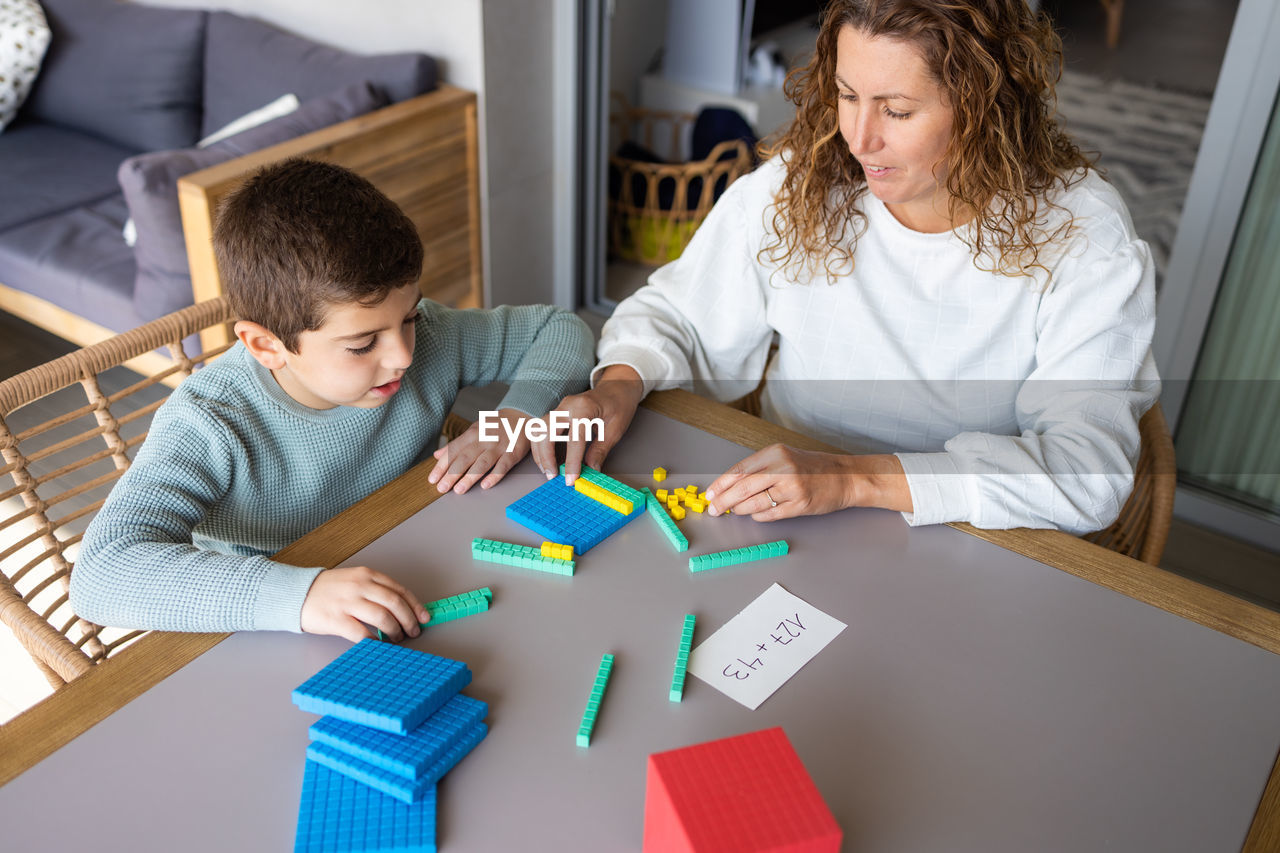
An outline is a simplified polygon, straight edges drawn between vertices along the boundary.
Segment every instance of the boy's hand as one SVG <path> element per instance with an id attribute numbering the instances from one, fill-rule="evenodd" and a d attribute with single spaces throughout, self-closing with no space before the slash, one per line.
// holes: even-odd
<path id="1" fill-rule="evenodd" d="M 601 375 L 594 388 L 580 394 L 568 396 L 556 406 L 557 410 L 566 411 L 571 419 L 586 418 L 601 418 L 604 422 L 603 440 L 590 443 L 583 439 L 567 442 L 565 463 L 566 485 L 571 485 L 580 473 L 583 463 L 600 471 L 606 457 L 628 429 L 643 395 L 643 384 L 639 375 L 628 365 L 611 365 Z M 554 474 L 558 469 L 554 444 L 549 440 L 537 443 L 532 447 L 534 459 L 542 470 Z"/>
<path id="2" fill-rule="evenodd" d="M 420 623 L 429 621 L 429 615 L 418 599 L 406 588 L 386 575 L 363 566 L 330 569 L 320 572 L 313 583 L 304 601 L 301 612 L 301 627 L 304 632 L 341 636 L 354 642 L 374 635 L 366 625 L 378 629 L 397 643 L 407 636 L 416 637 L 421 633 Z"/>
<path id="3" fill-rule="evenodd" d="M 427 480 L 435 485 L 442 494 L 452 490 L 459 494 L 464 493 L 484 476 L 481 487 L 487 489 L 499 482 L 507 472 L 529 452 L 529 442 L 522 429 L 511 451 L 507 451 L 509 430 L 514 430 L 521 419 L 528 420 L 528 415 L 513 409 L 500 409 L 499 418 L 506 425 L 499 428 L 498 441 L 484 442 L 479 441 L 479 420 L 464 433 L 433 454 L 437 461 Z"/>

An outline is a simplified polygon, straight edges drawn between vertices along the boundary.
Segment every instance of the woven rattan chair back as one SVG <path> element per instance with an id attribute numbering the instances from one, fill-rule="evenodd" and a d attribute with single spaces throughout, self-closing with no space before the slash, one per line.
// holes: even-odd
<path id="1" fill-rule="evenodd" d="M 1158 401 L 1140 420 L 1140 456 L 1135 471 L 1134 489 L 1114 523 L 1105 529 L 1086 535 L 1082 538 L 1136 559 L 1158 566 L 1167 542 L 1171 525 L 1176 487 L 1176 466 L 1173 441 L 1161 407 Z M 732 407 L 756 416 L 761 414 L 762 383 L 750 393 L 728 404 Z"/>
<path id="2" fill-rule="evenodd" d="M 1158 567 L 1167 542 L 1171 526 L 1176 488 L 1176 465 L 1173 441 L 1161 406 L 1157 401 L 1139 422 L 1141 449 L 1135 473 L 1134 489 L 1116 521 L 1109 527 L 1082 538 Z"/>
<path id="3" fill-rule="evenodd" d="M 142 633 L 99 626 L 78 618 L 68 605 L 68 584 L 83 531 L 143 440 L 152 415 L 180 380 L 228 347 L 192 356 L 186 342 L 200 331 L 232 320 L 226 300 L 215 298 L 0 381 L 0 451 L 3 455 L 0 484 L 0 621 L 11 630 L 55 689 L 78 676 Z M 120 366 L 126 361 L 167 346 L 173 364 L 143 379 Z"/>

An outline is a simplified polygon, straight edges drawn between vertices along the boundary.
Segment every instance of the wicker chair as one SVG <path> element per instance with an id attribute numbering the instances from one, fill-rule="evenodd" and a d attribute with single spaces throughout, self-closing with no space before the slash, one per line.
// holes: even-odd
<path id="1" fill-rule="evenodd" d="M 0 621 L 12 631 L 56 690 L 143 632 L 105 628 L 78 618 L 68 606 L 68 582 L 82 533 L 114 483 L 129 466 L 133 450 L 145 437 L 150 418 L 173 386 L 198 366 L 228 349 L 229 344 L 195 356 L 188 355 L 183 340 L 233 319 L 223 298 L 200 303 L 0 382 L 0 450 L 12 487 L 0 492 Z M 119 365 L 166 345 L 172 356 L 172 365 L 140 381 Z M 104 393 L 103 386 L 132 382 L 119 391 Z M 15 434 L 9 426 L 21 422 L 25 425 Z"/>
<path id="2" fill-rule="evenodd" d="M 1134 488 L 1116 521 L 1107 528 L 1081 537 L 1109 549 L 1158 567 L 1167 542 L 1171 525 L 1176 487 L 1176 469 L 1173 441 L 1161 407 L 1158 401 L 1140 420 L 1140 455 L 1135 472 Z M 747 395 L 728 404 L 733 407 L 756 416 L 760 415 L 763 383 Z"/>
<path id="3" fill-rule="evenodd" d="M 1134 489 L 1115 522 L 1103 530 L 1083 536 L 1087 540 L 1158 567 L 1170 533 L 1176 488 L 1176 466 L 1173 441 L 1161 405 L 1157 402 L 1140 420 L 1140 454 L 1135 473 Z"/>

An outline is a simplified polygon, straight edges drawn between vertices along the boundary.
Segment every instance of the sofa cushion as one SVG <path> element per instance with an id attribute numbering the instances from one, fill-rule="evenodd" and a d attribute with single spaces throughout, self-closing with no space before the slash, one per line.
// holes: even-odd
<path id="1" fill-rule="evenodd" d="M 192 145 L 200 136 L 204 34 L 207 15 L 205 11 L 159 8 L 107 0 L 42 0 L 52 32 L 52 40 L 38 78 L 22 114 L 80 130 L 137 150 L 171 149 Z"/>
<path id="2" fill-rule="evenodd" d="M 357 82 L 368 81 L 393 103 L 432 90 L 437 84 L 435 60 L 418 52 L 364 56 L 324 46 L 257 21 L 225 12 L 212 12 L 209 17 L 206 41 L 204 81 L 204 114 L 201 136 L 206 136 L 236 118 L 289 91 L 304 101 Z"/>
<path id="3" fill-rule="evenodd" d="M 0 136 L 0 233 L 17 225 L 87 204 L 119 192 L 114 173 L 120 161 L 137 151 L 55 126 L 32 121 L 22 116 Z"/>
<path id="4" fill-rule="evenodd" d="M 192 303 L 192 293 L 176 183 L 179 177 L 366 113 L 386 104 L 386 98 L 364 82 L 304 102 L 296 111 L 220 141 L 206 148 L 151 152 L 131 157 L 120 164 L 118 176 L 138 235 L 134 249 L 137 263 L 135 298 L 139 313 L 160 315 Z"/>
<path id="5" fill-rule="evenodd" d="M 0 234 L 0 282 L 40 297 L 73 313 L 118 332 L 133 328 L 143 322 L 134 307 L 133 294 L 135 271 L 132 253 L 120 238 L 119 229 L 128 211 L 119 192 L 97 202 L 33 221 Z"/>
<path id="6" fill-rule="evenodd" d="M 34 0 L 0 0 L 0 132 L 12 120 L 28 95 L 37 75 L 50 39 L 50 30 L 39 3 Z"/>

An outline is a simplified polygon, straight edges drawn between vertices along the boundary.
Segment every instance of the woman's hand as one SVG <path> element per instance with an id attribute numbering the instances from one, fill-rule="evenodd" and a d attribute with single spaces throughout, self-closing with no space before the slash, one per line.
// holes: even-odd
<path id="1" fill-rule="evenodd" d="M 820 515 L 853 506 L 871 506 L 910 512 L 912 508 L 910 493 L 901 463 L 893 454 L 854 456 L 801 450 L 776 443 L 740 461 L 719 477 L 707 488 L 708 510 L 712 516 L 728 511 L 741 515 L 750 515 L 755 521 L 771 521 L 803 515 Z"/>
<path id="2" fill-rule="evenodd" d="M 583 430 L 578 440 L 566 442 L 566 484 L 571 485 L 580 473 L 583 462 L 599 471 L 608 454 L 626 432 L 643 396 L 643 383 L 638 373 L 627 365 L 610 365 L 601 375 L 594 388 L 585 392 L 567 397 L 555 408 L 559 411 L 566 411 L 571 420 L 581 418 L 599 418 L 604 422 L 603 439 L 592 442 L 586 439 L 587 430 Z M 533 458 L 550 479 L 558 469 L 555 444 L 549 440 L 534 442 L 532 449 Z"/>

